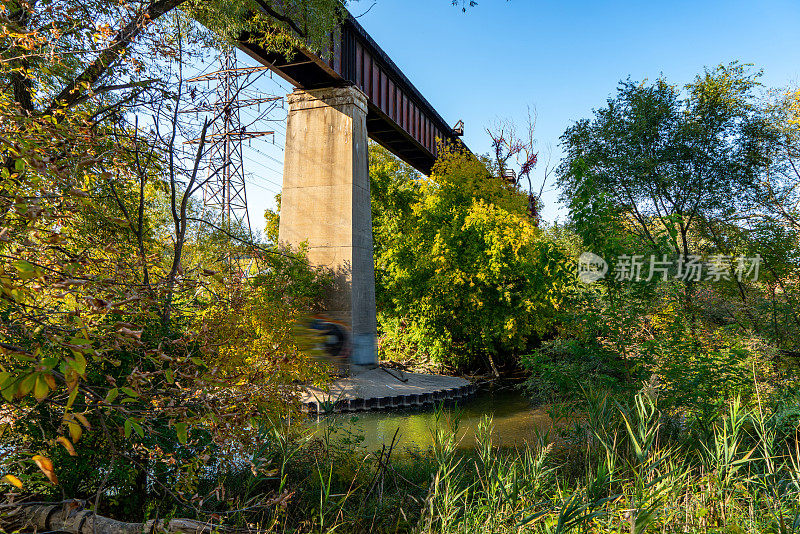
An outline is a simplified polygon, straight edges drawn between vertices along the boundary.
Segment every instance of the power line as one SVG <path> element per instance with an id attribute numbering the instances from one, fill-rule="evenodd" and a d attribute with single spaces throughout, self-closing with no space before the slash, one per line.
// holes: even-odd
<path id="1" fill-rule="evenodd" d="M 221 68 L 212 72 L 203 72 L 187 81 L 193 83 L 215 83 L 214 102 L 202 98 L 195 104 L 196 92 L 194 88 L 188 93 L 194 106 L 181 110 L 181 113 L 211 113 L 214 117 L 211 133 L 205 138 L 210 144 L 208 152 L 208 178 L 203 189 L 204 206 L 216 209 L 222 226 L 231 225 L 235 222 L 250 229 L 250 222 L 247 201 L 246 183 L 252 183 L 245 174 L 243 142 L 275 134 L 272 130 L 252 129 L 255 123 L 267 120 L 267 115 L 283 104 L 283 97 L 263 94 L 252 87 L 268 69 L 264 67 L 240 67 L 237 63 L 235 51 L 227 46 L 220 57 Z M 185 141 L 185 144 L 198 143 L 199 139 Z M 253 108 L 257 108 L 257 113 L 253 113 Z"/>
<path id="2" fill-rule="evenodd" d="M 265 169 L 272 172 L 277 176 L 282 178 L 282 172 L 279 171 L 270 167 L 265 166 L 250 158 L 246 157 L 249 162 L 260 166 Z M 275 182 L 266 178 L 262 178 L 265 180 L 273 184 L 278 187 L 283 187 L 280 183 Z"/>
<path id="3" fill-rule="evenodd" d="M 268 154 L 266 154 L 262 152 L 257 149 L 250 147 L 250 149 L 267 158 L 281 165 L 285 164 L 284 163 L 284 162 Z"/>

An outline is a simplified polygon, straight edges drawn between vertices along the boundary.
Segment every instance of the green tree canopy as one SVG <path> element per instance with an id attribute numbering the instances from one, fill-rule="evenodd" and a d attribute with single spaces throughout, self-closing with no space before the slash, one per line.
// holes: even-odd
<path id="1" fill-rule="evenodd" d="M 524 348 L 550 327 L 572 277 L 567 257 L 535 226 L 527 213 L 527 196 L 505 182 L 491 175 L 485 162 L 455 148 L 445 148 L 428 179 L 416 176 L 380 147 L 372 147 L 371 166 L 377 294 L 384 349 L 398 348 L 443 363 L 457 366 L 494 368 L 497 356 L 506 357 Z"/>
<path id="2" fill-rule="evenodd" d="M 595 111 L 594 118 L 579 121 L 564 133 L 562 141 L 567 154 L 559 168 L 559 183 L 579 232 L 591 241 L 594 226 L 602 227 L 603 212 L 616 214 L 626 229 L 637 237 L 640 244 L 654 252 L 695 253 L 697 244 L 692 242 L 693 233 L 704 221 L 728 216 L 741 207 L 742 195 L 756 179 L 767 163 L 769 131 L 755 99 L 758 76 L 737 63 L 707 71 L 682 91 L 662 78 L 652 83 L 622 82 L 615 97 L 609 99 L 606 106 Z"/>

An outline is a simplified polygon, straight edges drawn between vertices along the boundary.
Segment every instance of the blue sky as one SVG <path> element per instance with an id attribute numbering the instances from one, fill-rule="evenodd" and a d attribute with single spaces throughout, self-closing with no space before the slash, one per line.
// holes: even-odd
<path id="1" fill-rule="evenodd" d="M 484 128 L 497 118 L 513 118 L 523 121 L 527 105 L 535 108 L 537 117 L 536 135 L 540 152 L 538 176 L 542 176 L 549 149 L 553 166 L 559 162 L 558 138 L 573 121 L 588 116 L 614 92 L 618 81 L 630 75 L 633 79 L 656 78 L 662 72 L 671 83 L 685 84 L 706 67 L 737 60 L 764 69 L 764 82 L 775 87 L 800 82 L 800 1 L 736 1 L 586 1 L 482 0 L 465 14 L 445 0 L 379 0 L 359 21 L 449 123 L 465 120 L 467 145 L 477 152 L 487 152 L 491 148 Z M 547 193 L 545 217 L 550 220 L 565 213 L 557 207 L 557 191 Z M 374 1 L 361 0 L 350 5 L 353 15 L 365 12 Z"/>
<path id="2" fill-rule="evenodd" d="M 800 0 L 656 1 L 586 1 L 482 0 L 465 14 L 445 0 L 361 0 L 350 3 L 350 10 L 356 16 L 370 9 L 359 21 L 450 125 L 463 118 L 466 125 L 466 142 L 475 152 L 484 153 L 490 148 L 485 129 L 494 120 L 508 118 L 523 121 L 528 105 L 536 110 L 540 163 L 535 173 L 540 180 L 549 156 L 551 166 L 556 166 L 561 155 L 557 139 L 573 121 L 587 117 L 615 91 L 618 81 L 629 76 L 636 80 L 654 79 L 662 72 L 671 83 L 686 84 L 705 68 L 736 60 L 764 69 L 763 82 L 770 86 L 800 85 Z M 281 152 L 279 146 L 262 149 L 274 160 L 252 155 L 254 175 L 262 185 L 248 188 L 254 226 L 263 226 L 261 215 L 279 189 Z M 558 203 L 558 192 L 551 188 L 545 195 L 545 219 L 566 218 Z M 281 145 L 281 127 L 277 128 L 276 145 Z M 261 172 L 259 163 L 266 163 L 271 170 Z M 275 89 L 288 92 L 288 86 Z"/>

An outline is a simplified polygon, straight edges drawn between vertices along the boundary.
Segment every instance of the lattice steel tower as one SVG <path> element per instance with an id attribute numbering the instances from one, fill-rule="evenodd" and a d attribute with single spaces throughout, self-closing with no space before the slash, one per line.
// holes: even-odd
<path id="1" fill-rule="evenodd" d="M 249 233 L 250 224 L 247 206 L 247 196 L 242 142 L 267 135 L 274 135 L 274 131 L 252 131 L 247 128 L 262 119 L 282 101 L 282 97 L 254 95 L 250 87 L 254 82 L 249 75 L 265 71 L 267 67 L 238 67 L 235 51 L 229 47 L 224 49 L 220 57 L 221 70 L 193 78 L 189 82 L 216 81 L 213 103 L 200 105 L 185 112 L 211 112 L 213 120 L 210 134 L 205 137 L 210 146 L 208 152 L 207 179 L 203 188 L 203 204 L 212 210 L 216 223 L 223 227 L 240 226 Z M 247 125 L 242 124 L 240 108 L 258 105 L 258 116 Z M 262 111 L 262 103 L 267 105 Z"/>

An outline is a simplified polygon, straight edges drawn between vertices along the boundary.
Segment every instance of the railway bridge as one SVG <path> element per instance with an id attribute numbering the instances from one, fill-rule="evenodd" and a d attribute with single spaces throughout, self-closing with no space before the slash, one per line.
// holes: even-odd
<path id="1" fill-rule="evenodd" d="M 289 110 L 287 122 L 280 219 L 279 240 L 296 246 L 307 240 L 309 258 L 312 263 L 333 268 L 336 285 L 325 301 L 324 320 L 338 326 L 332 330 L 346 333 L 341 345 L 355 373 L 377 365 L 375 289 L 367 138 L 372 139 L 424 174 L 429 174 L 437 155 L 438 142 L 457 142 L 461 133 L 448 125 L 399 68 L 349 13 L 333 37 L 330 53 L 323 56 L 300 48 L 287 56 L 266 51 L 245 35 L 238 42 L 239 48 L 292 84 L 295 89 L 288 97 Z"/>

